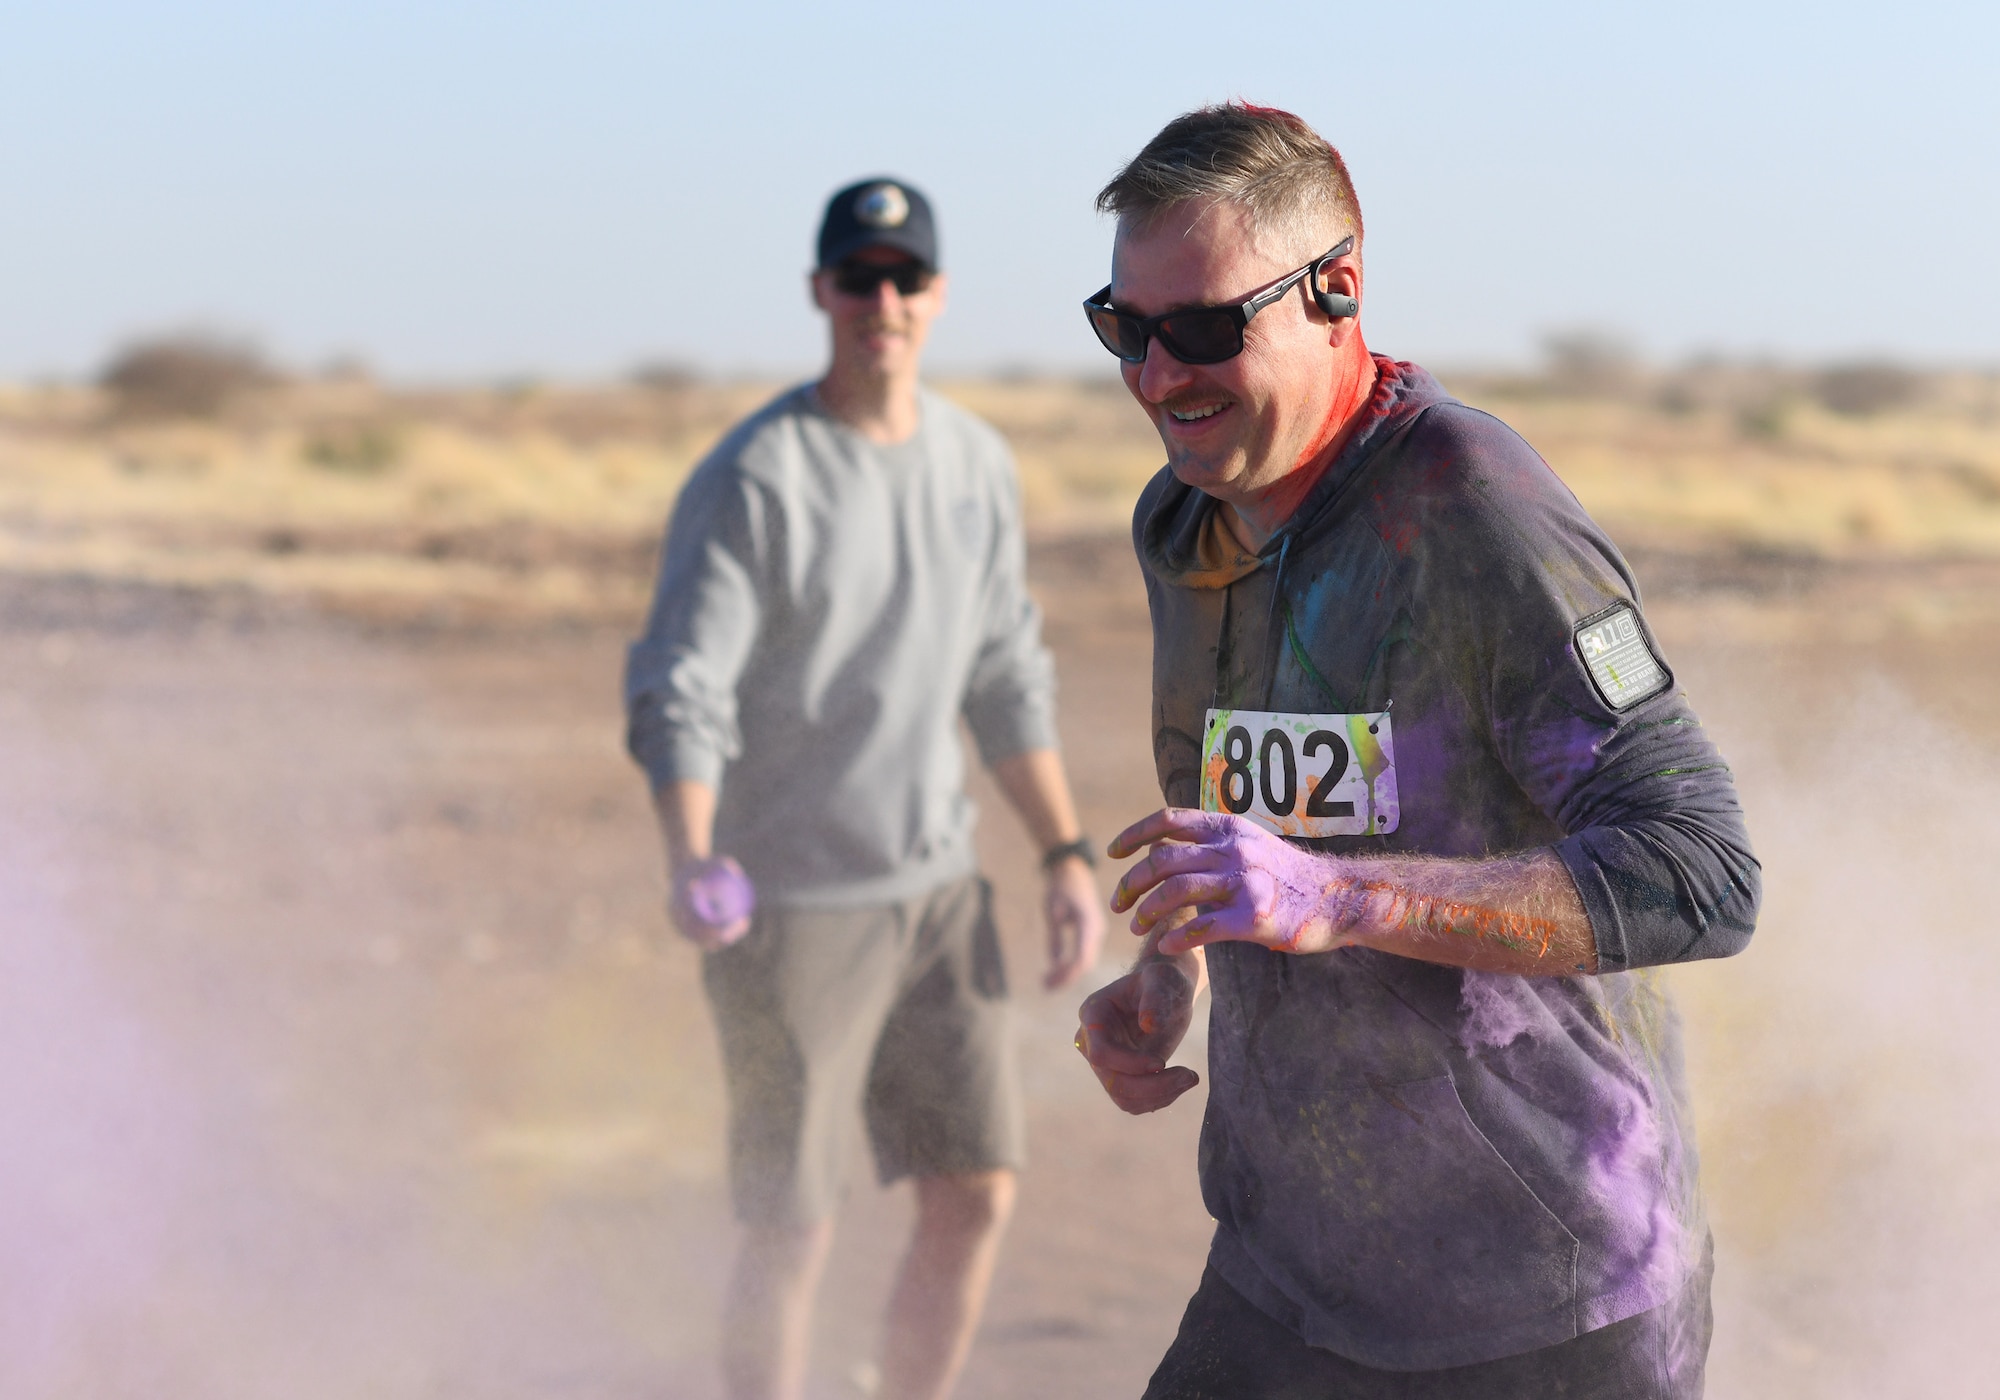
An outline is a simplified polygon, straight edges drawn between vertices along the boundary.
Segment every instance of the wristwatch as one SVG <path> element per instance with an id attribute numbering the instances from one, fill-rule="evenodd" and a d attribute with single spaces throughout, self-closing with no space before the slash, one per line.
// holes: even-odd
<path id="1" fill-rule="evenodd" d="M 1098 863 L 1097 852 L 1093 841 L 1087 836 L 1079 836 L 1073 840 L 1052 846 L 1042 854 L 1040 865 L 1044 871 L 1051 871 L 1063 860 L 1073 857 L 1080 859 L 1089 867 L 1094 869 Z"/>

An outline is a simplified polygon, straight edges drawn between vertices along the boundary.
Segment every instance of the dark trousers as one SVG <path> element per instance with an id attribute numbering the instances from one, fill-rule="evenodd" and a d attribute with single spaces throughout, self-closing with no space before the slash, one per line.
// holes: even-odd
<path id="1" fill-rule="evenodd" d="M 1287 1327 L 1265 1315 L 1208 1268 L 1181 1321 L 1180 1332 L 1151 1379 L 1143 1400 L 1700 1400 L 1712 1324 L 1709 1288 L 1713 1267 L 1710 1250 L 1680 1295 L 1649 1311 L 1549 1347 L 1493 1361 L 1435 1371 L 1403 1372 L 1377 1370 L 1307 1344 Z"/>

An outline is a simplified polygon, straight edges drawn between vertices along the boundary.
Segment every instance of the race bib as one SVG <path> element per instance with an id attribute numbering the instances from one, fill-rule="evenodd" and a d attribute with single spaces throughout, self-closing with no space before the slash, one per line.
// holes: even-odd
<path id="1" fill-rule="evenodd" d="M 1202 750 L 1201 809 L 1246 816 L 1280 835 L 1306 837 L 1386 834 L 1397 829 L 1399 812 L 1390 714 L 1317 714 L 1211 709 L 1207 713 Z"/>

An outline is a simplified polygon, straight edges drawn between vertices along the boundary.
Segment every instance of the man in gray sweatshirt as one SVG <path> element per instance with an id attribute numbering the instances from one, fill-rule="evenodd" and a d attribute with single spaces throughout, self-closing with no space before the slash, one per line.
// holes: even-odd
<path id="1" fill-rule="evenodd" d="M 1092 966 L 1103 932 L 1098 893 L 1056 745 L 1053 670 L 1025 584 L 1019 498 L 1010 454 L 995 430 L 918 385 L 920 350 L 946 298 L 930 204 L 905 182 L 873 178 L 834 194 L 822 222 L 810 293 L 831 327 L 831 363 L 820 381 L 787 392 L 734 429 L 692 474 L 672 514 L 652 616 L 627 665 L 629 745 L 650 779 L 669 862 L 673 922 L 700 949 L 729 1084 L 731 1186 L 744 1237 L 724 1308 L 723 1368 L 732 1397 L 794 1397 L 802 1389 L 813 1307 L 856 1120 L 864 1116 L 881 1179 L 914 1178 L 918 1219 L 884 1328 L 881 1396 L 944 1397 L 969 1350 L 1022 1159 L 1021 1105 L 1007 1029 L 1006 989 L 985 882 L 976 874 L 960 735 L 961 720 L 1043 855 L 1050 987 L 1068 983 Z"/>

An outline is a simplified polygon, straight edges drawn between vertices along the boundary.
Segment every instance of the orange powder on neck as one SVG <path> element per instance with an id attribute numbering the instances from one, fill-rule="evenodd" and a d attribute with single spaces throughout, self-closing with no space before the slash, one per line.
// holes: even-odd
<path id="1" fill-rule="evenodd" d="M 1286 521 L 1335 460 L 1339 443 L 1367 403 L 1379 378 L 1373 359 L 1357 332 L 1350 351 L 1335 370 L 1338 377 L 1326 416 L 1311 441 L 1302 449 L 1293 469 L 1271 487 L 1266 503 L 1276 521 Z"/>

